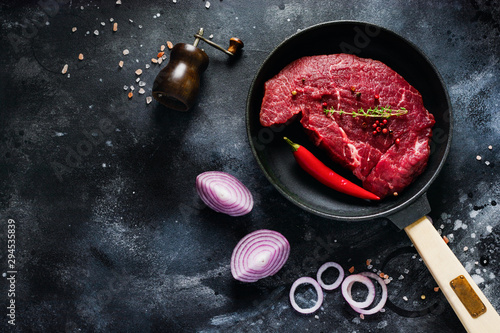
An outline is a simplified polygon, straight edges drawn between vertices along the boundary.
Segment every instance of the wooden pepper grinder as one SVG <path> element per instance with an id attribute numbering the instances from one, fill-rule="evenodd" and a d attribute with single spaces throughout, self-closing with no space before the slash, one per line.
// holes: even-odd
<path id="1" fill-rule="evenodd" d="M 231 56 L 235 56 L 243 47 L 243 42 L 239 39 L 234 37 L 230 39 L 230 44 L 227 50 L 211 41 L 203 37 L 203 28 L 202 28 L 194 35 L 195 39 L 194 44 L 178 43 L 172 48 L 169 61 L 165 68 L 160 71 L 153 84 L 153 97 L 159 102 L 169 108 L 180 111 L 187 111 L 194 103 L 199 92 L 201 74 L 207 69 L 209 62 L 209 58 L 205 52 L 197 47 L 200 40 L 201 40 Z"/>

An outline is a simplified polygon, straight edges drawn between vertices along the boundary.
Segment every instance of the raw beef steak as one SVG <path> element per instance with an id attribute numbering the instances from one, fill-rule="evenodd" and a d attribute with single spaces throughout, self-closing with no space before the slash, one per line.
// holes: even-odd
<path id="1" fill-rule="evenodd" d="M 314 144 L 325 150 L 333 160 L 352 171 L 363 183 L 363 187 L 382 198 L 390 194 L 397 195 L 415 179 L 425 169 L 430 152 L 429 141 L 432 135 L 431 129 L 435 122 L 433 116 L 424 107 L 421 94 L 398 74 L 386 65 L 376 60 L 360 58 L 350 54 L 334 54 L 300 58 L 287 66 L 265 84 L 265 91 L 260 114 L 260 121 L 263 126 L 286 123 L 297 115 L 301 115 L 301 124 L 306 130 Z M 353 118 L 349 113 L 376 107 L 384 107 L 390 106 L 394 110 L 407 109 L 407 114 L 387 118 L 358 116 Z M 326 113 L 324 109 L 343 110 L 344 114 L 338 112 Z"/>

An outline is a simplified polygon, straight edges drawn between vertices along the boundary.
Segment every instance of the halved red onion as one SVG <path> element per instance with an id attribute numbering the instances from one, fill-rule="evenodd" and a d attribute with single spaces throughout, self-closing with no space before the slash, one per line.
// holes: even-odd
<path id="1" fill-rule="evenodd" d="M 328 290 L 333 290 L 340 286 L 344 278 L 344 271 L 342 267 L 337 263 L 333 262 L 327 262 L 321 266 L 318 270 L 317 275 L 317 281 L 323 289 Z M 331 267 L 335 268 L 339 271 L 339 275 L 336 281 L 331 284 L 328 285 L 324 283 L 321 277 L 324 272 L 325 271 Z"/>
<path id="2" fill-rule="evenodd" d="M 353 307 L 362 309 L 368 307 L 372 303 L 375 298 L 375 287 L 372 281 L 367 277 L 360 274 L 354 274 L 345 278 L 342 284 L 342 293 L 347 302 Z M 368 292 L 367 296 L 365 300 L 361 302 L 355 301 L 352 297 L 351 289 L 354 282 L 358 282 L 364 284 L 368 288 Z"/>
<path id="3" fill-rule="evenodd" d="M 231 272 L 234 278 L 243 282 L 254 282 L 266 277 L 276 274 L 283 266 L 289 257 L 290 247 L 288 240 L 281 234 L 275 231 L 265 229 L 261 229 L 253 232 L 247 235 L 240 240 L 233 251 L 231 261 Z"/>
<path id="4" fill-rule="evenodd" d="M 289 296 L 292 307 L 297 311 L 303 314 L 309 314 L 314 312 L 320 308 L 323 302 L 324 295 L 320 285 L 316 280 L 310 277 L 301 277 L 294 282 L 291 287 Z M 295 292 L 298 286 L 304 284 L 311 284 L 315 288 L 317 295 L 317 299 L 316 303 L 313 307 L 304 309 L 299 306 L 296 302 L 295 297 Z"/>
<path id="5" fill-rule="evenodd" d="M 207 171 L 198 175 L 196 179 L 196 188 L 199 195 L 202 200 L 207 206 L 216 211 L 232 216 L 241 216 L 247 214 L 252 210 L 254 202 L 252 195 L 246 186 L 233 175 L 220 171 Z"/>
<path id="6" fill-rule="evenodd" d="M 361 314 L 366 315 L 370 315 L 379 312 L 385 305 L 388 296 L 387 287 L 384 281 L 377 274 L 370 272 L 362 272 L 357 275 L 359 275 L 371 278 L 377 281 L 380 285 L 382 289 L 382 293 L 381 298 L 378 304 L 373 307 L 374 308 L 367 309 L 356 307 L 351 304 L 350 305 L 353 309 L 355 311 Z"/>

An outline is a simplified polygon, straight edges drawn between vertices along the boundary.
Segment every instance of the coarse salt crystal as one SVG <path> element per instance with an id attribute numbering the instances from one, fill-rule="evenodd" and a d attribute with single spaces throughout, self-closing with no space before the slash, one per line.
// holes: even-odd
<path id="1" fill-rule="evenodd" d="M 65 64 L 63 67 L 62 71 L 61 72 L 62 74 L 66 74 L 68 70 L 68 64 Z"/>
<path id="2" fill-rule="evenodd" d="M 492 145 L 489 145 L 488 148 L 490 150 L 494 149 L 493 148 Z"/>
<path id="3" fill-rule="evenodd" d="M 101 22 L 101 25 L 104 26 L 105 26 L 106 23 L 105 22 Z"/>
<path id="4" fill-rule="evenodd" d="M 124 62 L 122 61 L 119 62 L 119 67 L 122 68 L 124 64 Z"/>
<path id="5" fill-rule="evenodd" d="M 140 87 L 144 87 L 146 84 L 147 83 L 143 81 L 139 81 L 139 85 Z"/>
<path id="6" fill-rule="evenodd" d="M 409 301 L 408 300 L 407 296 L 403 296 L 403 300 L 405 301 Z"/>
<path id="7" fill-rule="evenodd" d="M 150 64 L 146 64 L 145 67 L 147 69 L 151 68 L 150 67 Z"/>
<path id="8" fill-rule="evenodd" d="M 164 51 L 165 49 L 165 45 L 161 45 L 160 50 L 160 51 Z"/>
<path id="9" fill-rule="evenodd" d="M 489 161 L 485 161 L 485 165 L 489 166 L 490 164 L 490 162 Z"/>
<path id="10" fill-rule="evenodd" d="M 210 4 L 211 5 L 209 1 L 206 1 L 205 6 L 205 8 L 208 8 L 206 9 L 210 8 Z"/>
<path id="11" fill-rule="evenodd" d="M 116 5 L 121 5 L 122 4 L 121 0 L 117 0 L 116 3 Z"/>
<path id="12" fill-rule="evenodd" d="M 138 25 L 138 28 L 141 29 L 144 27 L 142 25 Z M 141 45 L 141 47 L 142 47 L 142 46 Z"/>
<path id="13" fill-rule="evenodd" d="M 164 59 L 160 58 L 158 60 L 158 64 L 161 64 L 163 60 Z"/>
<path id="14" fill-rule="evenodd" d="M 124 90 L 128 90 L 129 87 L 126 85 L 124 85 L 123 88 Z"/>
<path id="15" fill-rule="evenodd" d="M 113 25 L 113 29 L 111 29 L 115 32 L 116 32 L 118 27 L 118 23 L 116 21 Z"/>
<path id="16" fill-rule="evenodd" d="M 139 76 L 138 78 L 136 78 L 135 82 L 139 82 L 140 80 Z"/>
<path id="17" fill-rule="evenodd" d="M 398 280 L 400 280 L 404 279 L 404 276 L 402 275 L 401 274 L 398 278 Z"/>
<path id="18" fill-rule="evenodd" d="M 80 61 L 84 59 L 84 56 L 81 52 L 78 57 L 78 58 Z"/>
<path id="19" fill-rule="evenodd" d="M 123 50 L 123 55 L 128 55 L 129 54 L 129 50 L 128 49 L 124 49 L 126 50 Z"/>
<path id="20" fill-rule="evenodd" d="M 156 58 L 153 58 L 152 57 L 151 62 L 156 63 L 158 63 L 158 60 Z"/>
<path id="21" fill-rule="evenodd" d="M 136 75 L 141 75 L 142 73 L 142 69 L 137 69 L 135 72 Z"/>
<path id="22" fill-rule="evenodd" d="M 145 92 L 146 91 L 142 88 L 140 88 L 138 92 L 140 93 L 138 94 L 144 94 Z"/>
<path id="23" fill-rule="evenodd" d="M 477 155 L 476 158 L 479 162 L 482 158 L 480 155 Z"/>
<path id="24" fill-rule="evenodd" d="M 72 32 L 76 32 L 77 31 L 77 27 L 73 27 L 72 30 Z"/>
<path id="25" fill-rule="evenodd" d="M 466 245 L 463 249 L 464 253 L 466 251 L 468 251 L 468 247 Z"/>
<path id="26" fill-rule="evenodd" d="M 94 33 L 94 35 L 97 35 L 95 36 L 99 35 L 99 31 L 97 30 L 95 30 Z"/>
<path id="27" fill-rule="evenodd" d="M 147 96 L 146 99 L 146 103 L 149 104 L 152 102 L 152 97 L 151 96 Z"/>
<path id="28" fill-rule="evenodd" d="M 132 91 L 136 89 L 135 88 L 132 84 L 130 87 L 130 91 L 131 89 Z"/>
<path id="29" fill-rule="evenodd" d="M 114 21 L 114 18 L 110 18 L 109 21 L 112 22 Z"/>

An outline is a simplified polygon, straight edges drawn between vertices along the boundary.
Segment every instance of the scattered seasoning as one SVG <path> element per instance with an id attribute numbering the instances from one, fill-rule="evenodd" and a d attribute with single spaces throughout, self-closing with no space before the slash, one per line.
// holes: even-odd
<path id="1" fill-rule="evenodd" d="M 435 291 L 433 292 L 438 292 L 439 291 L 439 287 L 435 287 L 433 290 Z"/>
<path id="2" fill-rule="evenodd" d="M 398 145 L 400 144 L 400 139 L 398 138 L 395 139 L 395 144 Z"/>
<path id="3" fill-rule="evenodd" d="M 355 86 L 351 86 L 350 88 L 351 92 L 355 93 L 354 92 L 356 91 L 356 87 Z"/>
<path id="4" fill-rule="evenodd" d="M 371 264 L 372 260 L 371 259 L 367 259 L 366 261 L 366 265 L 369 266 Z"/>
<path id="5" fill-rule="evenodd" d="M 141 70 L 143 69 L 137 69 L 135 72 L 136 75 L 141 75 L 143 71 Z"/>
<path id="6" fill-rule="evenodd" d="M 62 74 L 66 74 L 68 70 L 68 64 L 65 64 L 63 67 L 62 71 L 61 72 Z"/>
<path id="7" fill-rule="evenodd" d="M 209 1 L 206 1 L 205 6 L 205 8 L 209 9 L 211 4 L 210 3 Z"/>
<path id="8" fill-rule="evenodd" d="M 480 155 L 477 155 L 476 158 L 476 160 L 480 161 L 482 158 Z"/>
<path id="9" fill-rule="evenodd" d="M 128 98 L 131 99 L 133 97 L 133 93 L 131 90 L 128 94 Z"/>
<path id="10" fill-rule="evenodd" d="M 350 267 L 348 271 L 351 273 L 355 272 L 354 271 L 354 266 L 353 266 L 351 267 Z"/>
<path id="11" fill-rule="evenodd" d="M 167 42 L 167 47 L 170 49 L 174 48 L 173 47 L 173 46 L 172 42 L 168 41 Z"/>
<path id="12" fill-rule="evenodd" d="M 112 27 L 113 32 L 116 32 L 118 28 L 118 24 L 116 21 L 113 25 L 113 29 Z"/>
<path id="13" fill-rule="evenodd" d="M 145 91 L 143 88 L 140 88 L 138 92 L 138 93 L 142 95 L 143 93 L 144 95 Z"/>
<path id="14" fill-rule="evenodd" d="M 427 297 L 425 295 L 421 295 L 421 299 L 423 300 Z"/>
<path id="15" fill-rule="evenodd" d="M 393 196 L 397 197 L 399 195 L 398 192 L 393 192 Z"/>
<path id="16" fill-rule="evenodd" d="M 468 247 L 466 245 L 463 249 L 464 252 L 468 251 Z"/>
<path id="17" fill-rule="evenodd" d="M 290 93 L 294 96 L 298 95 L 297 94 L 297 91 L 295 90 L 294 90 Z"/>
<path id="18" fill-rule="evenodd" d="M 119 67 L 122 68 L 124 64 L 124 62 L 123 61 L 119 61 Z"/>
<path id="19" fill-rule="evenodd" d="M 84 59 L 84 56 L 81 52 L 78 57 L 78 58 L 80 61 Z"/>
<path id="20" fill-rule="evenodd" d="M 77 31 L 77 27 L 73 27 L 72 30 L 73 33 Z"/>
<path id="21" fill-rule="evenodd" d="M 489 166 L 490 164 L 490 162 L 489 161 L 485 161 L 485 165 Z"/>
<path id="22" fill-rule="evenodd" d="M 164 51 L 165 49 L 165 45 L 161 45 L 160 50 L 160 51 Z"/>
<path id="23" fill-rule="evenodd" d="M 152 57 L 151 62 L 156 63 L 158 63 L 158 60 L 156 58 L 153 58 Z"/>
<path id="24" fill-rule="evenodd" d="M 121 5 L 122 4 L 121 0 L 117 0 L 116 3 L 116 5 Z"/>
<path id="25" fill-rule="evenodd" d="M 442 236 L 443 239 L 446 244 L 450 243 L 449 242 L 449 241 L 448 237 L 444 236 Z"/>
<path id="26" fill-rule="evenodd" d="M 129 50 L 128 49 L 124 49 L 126 50 L 123 50 L 123 55 L 128 55 L 129 54 Z"/>
<path id="27" fill-rule="evenodd" d="M 161 58 L 164 54 L 164 52 L 160 52 L 157 54 L 157 58 Z"/>
<path id="28" fill-rule="evenodd" d="M 356 97 L 359 98 L 361 97 L 361 92 L 356 92 Z"/>
<path id="29" fill-rule="evenodd" d="M 164 59 L 160 58 L 158 60 L 158 64 L 161 64 L 163 60 Z"/>
<path id="30" fill-rule="evenodd" d="M 94 35 L 97 35 L 95 36 L 99 35 L 99 31 L 98 30 L 94 30 Z"/>
<path id="31" fill-rule="evenodd" d="M 377 101 L 379 99 L 379 95 L 377 94 L 375 94 L 374 97 Z"/>
<path id="32" fill-rule="evenodd" d="M 140 87 L 144 87 L 146 84 L 147 83 L 143 81 L 139 81 L 139 85 Z"/>
<path id="33" fill-rule="evenodd" d="M 490 150 L 494 149 L 493 148 L 492 145 L 489 145 L 488 148 Z"/>
<path id="34" fill-rule="evenodd" d="M 124 85 L 123 88 L 125 91 L 128 90 L 129 87 L 126 85 Z"/>
<path id="35" fill-rule="evenodd" d="M 403 296 L 403 300 L 405 301 L 409 301 L 408 300 L 407 296 Z"/>
<path id="36" fill-rule="evenodd" d="M 152 102 L 152 97 L 151 96 L 147 96 L 146 99 L 146 103 L 149 104 Z"/>

